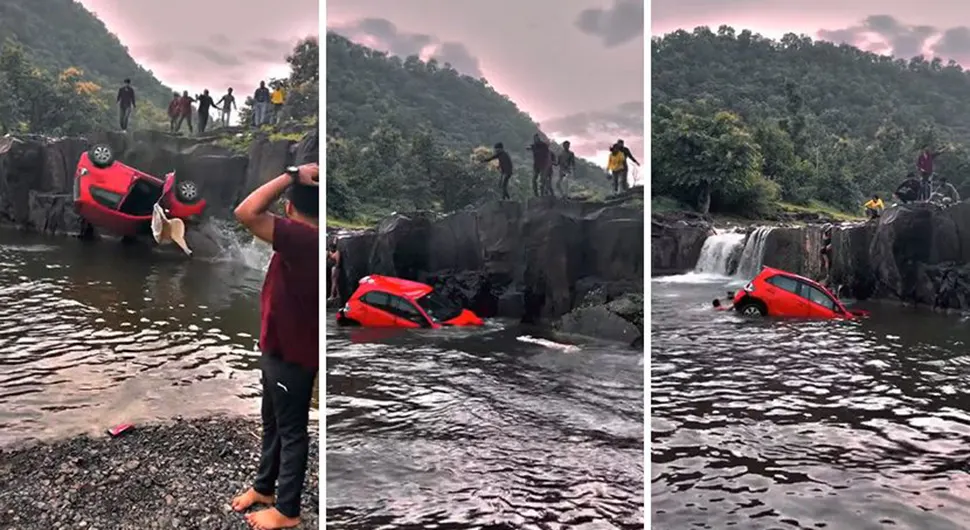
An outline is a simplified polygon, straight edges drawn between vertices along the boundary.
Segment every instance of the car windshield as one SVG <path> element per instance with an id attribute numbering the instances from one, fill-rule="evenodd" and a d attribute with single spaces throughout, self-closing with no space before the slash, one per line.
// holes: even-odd
<path id="1" fill-rule="evenodd" d="M 431 292 L 417 300 L 418 305 L 425 311 L 432 320 L 439 323 L 448 321 L 455 318 L 461 314 L 462 308 L 455 305 L 434 292 Z"/>

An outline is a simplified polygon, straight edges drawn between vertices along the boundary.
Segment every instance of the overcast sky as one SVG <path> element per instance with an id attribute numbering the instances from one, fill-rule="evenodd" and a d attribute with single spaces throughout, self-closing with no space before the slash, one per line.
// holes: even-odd
<path id="1" fill-rule="evenodd" d="M 403 56 L 416 53 L 450 63 L 463 74 L 486 77 L 492 86 L 512 99 L 558 141 L 570 140 L 578 154 L 595 157 L 594 162 L 605 164 L 603 152 L 618 138 L 623 138 L 640 161 L 644 160 L 643 140 L 644 0 L 327 0 L 326 27 L 362 44 Z"/>
<path id="2" fill-rule="evenodd" d="M 188 90 L 193 94 L 207 88 L 214 94 L 221 95 L 230 85 L 239 96 L 251 95 L 261 79 L 287 76 L 289 71 L 284 58 L 298 40 L 309 35 L 319 35 L 319 0 L 290 0 L 274 3 L 232 0 L 78 0 L 89 10 L 95 13 L 129 50 L 134 59 L 167 85 L 180 91 Z"/>
<path id="3" fill-rule="evenodd" d="M 680 28 L 691 29 L 700 25 L 708 25 L 714 29 L 721 24 L 731 25 L 737 29 L 748 28 L 777 39 L 787 32 L 802 33 L 825 40 L 850 43 L 871 51 L 909 58 L 920 54 L 938 56 L 945 60 L 954 59 L 970 67 L 970 3 L 953 0 L 926 0 L 919 2 L 864 0 L 817 0 L 813 2 L 798 2 L 773 0 L 653 0 L 651 34 L 658 35 Z"/>

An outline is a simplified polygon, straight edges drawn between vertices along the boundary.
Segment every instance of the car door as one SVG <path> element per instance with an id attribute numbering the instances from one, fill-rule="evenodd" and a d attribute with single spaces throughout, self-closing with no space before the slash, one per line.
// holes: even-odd
<path id="1" fill-rule="evenodd" d="M 359 307 L 361 313 L 360 318 L 353 318 L 365 326 L 382 327 L 396 327 L 398 324 L 396 316 L 391 311 L 390 294 L 382 291 L 372 291 L 363 295 L 360 299 L 361 303 Z"/>
<path id="2" fill-rule="evenodd" d="M 812 285 L 802 282 L 801 291 L 802 296 L 807 300 L 809 313 L 809 317 L 814 318 L 830 319 L 838 316 L 841 312 L 839 307 L 831 296 L 823 291 Z"/>
<path id="3" fill-rule="evenodd" d="M 775 316 L 801 318 L 808 318 L 811 313 L 808 301 L 800 295 L 802 283 L 792 277 L 780 273 L 765 280 L 766 288 L 768 295 L 764 297 L 770 315 Z"/>

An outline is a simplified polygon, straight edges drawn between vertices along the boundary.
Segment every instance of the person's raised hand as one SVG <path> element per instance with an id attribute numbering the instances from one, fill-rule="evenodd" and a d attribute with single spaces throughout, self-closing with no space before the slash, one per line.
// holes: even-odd
<path id="1" fill-rule="evenodd" d="M 311 163 L 299 166 L 298 171 L 298 182 L 303 185 L 312 186 L 319 186 L 319 167 L 317 163 Z"/>

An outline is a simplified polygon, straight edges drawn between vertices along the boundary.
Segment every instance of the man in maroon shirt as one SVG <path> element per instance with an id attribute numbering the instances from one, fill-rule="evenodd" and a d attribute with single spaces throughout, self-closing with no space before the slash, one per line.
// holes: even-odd
<path id="1" fill-rule="evenodd" d="M 309 411 L 319 360 L 319 204 L 318 167 L 315 163 L 292 168 L 254 191 L 235 210 L 236 218 L 258 238 L 271 243 L 274 250 L 261 295 L 261 327 L 260 338 L 262 382 L 262 453 L 257 475 L 252 487 L 232 500 L 232 508 L 241 513 L 256 503 L 272 506 L 245 516 L 252 527 L 266 530 L 296 527 L 300 521 L 300 506 L 309 448 Z M 268 209 L 288 190 L 284 218 L 273 215 Z"/>
<path id="2" fill-rule="evenodd" d="M 920 191 L 918 200 L 923 201 L 929 200 L 932 190 L 932 179 L 934 171 L 934 161 L 937 156 L 946 150 L 943 148 L 933 151 L 929 145 L 925 145 L 920 154 L 917 161 L 917 167 L 920 174 Z"/>

